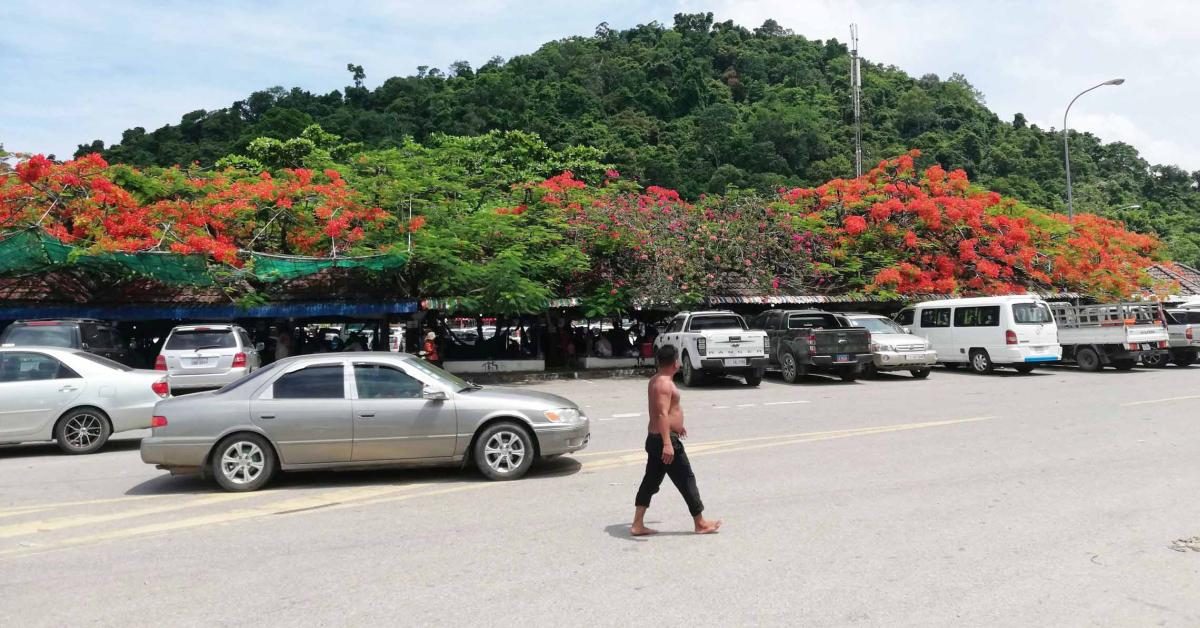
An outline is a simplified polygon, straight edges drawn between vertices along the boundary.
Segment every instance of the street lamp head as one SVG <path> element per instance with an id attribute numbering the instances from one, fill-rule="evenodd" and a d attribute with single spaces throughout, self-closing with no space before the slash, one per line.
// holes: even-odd
<path id="1" fill-rule="evenodd" d="M 1123 84 L 1126 80 L 1123 78 L 1117 78 L 1109 80 L 1103 83 L 1103 85 L 1114 85 L 1114 86 Z"/>

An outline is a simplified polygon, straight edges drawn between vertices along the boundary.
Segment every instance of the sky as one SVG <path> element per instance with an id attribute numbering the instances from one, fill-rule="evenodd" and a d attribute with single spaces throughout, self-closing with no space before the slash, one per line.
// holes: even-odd
<path id="1" fill-rule="evenodd" d="M 911 2 L 907 0 L 599 0 L 575 3 L 547 0 L 445 0 L 441 2 L 368 0 L 333 3 L 326 0 L 85 1 L 3 0 L 0 4 L 0 143 L 8 150 L 70 156 L 78 144 L 100 139 L 112 144 L 129 127 L 159 128 L 194 110 L 223 108 L 259 89 L 279 85 L 326 93 L 351 83 L 346 63 L 364 65 L 368 88 L 392 76 L 413 74 L 419 65 L 443 68 L 460 59 L 477 67 L 496 55 L 506 58 L 533 51 L 544 42 L 573 35 L 590 35 L 602 21 L 617 29 L 657 21 L 669 25 L 677 12 L 713 12 L 717 21 L 731 20 L 752 29 L 770 17 L 806 38 L 848 40 L 849 23 L 858 23 L 861 55 L 874 62 L 895 65 L 911 75 L 962 73 L 984 95 L 988 106 L 1006 121 L 1019 111 L 1042 128 L 1062 128 L 1063 110 L 1077 93 L 1110 78 L 1126 78 L 1123 86 L 1101 88 L 1079 99 L 1070 112 L 1070 127 L 1134 145 L 1147 160 L 1200 171 L 1200 127 L 1191 115 L 1200 96 L 1196 68 L 1200 67 L 1200 3 L 1189 0 L 1122 1 L 1104 0 Z"/>

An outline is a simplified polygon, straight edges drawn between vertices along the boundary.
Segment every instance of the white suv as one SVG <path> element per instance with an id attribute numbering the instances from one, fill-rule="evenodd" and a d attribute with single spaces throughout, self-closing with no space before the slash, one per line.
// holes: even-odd
<path id="1" fill-rule="evenodd" d="M 179 325 L 170 332 L 156 361 L 155 370 L 166 371 L 171 390 L 221 388 L 260 367 L 260 358 L 257 347 L 243 328 L 228 324 Z"/>
<path id="2" fill-rule="evenodd" d="M 683 383 L 689 387 L 699 385 L 706 374 L 729 374 L 743 376 L 749 386 L 758 386 L 761 382 L 767 362 L 768 336 L 763 330 L 750 330 L 741 316 L 729 311 L 710 311 L 706 312 L 682 312 L 675 317 L 667 330 L 655 339 L 655 349 L 665 345 L 673 345 L 679 353 Z"/>

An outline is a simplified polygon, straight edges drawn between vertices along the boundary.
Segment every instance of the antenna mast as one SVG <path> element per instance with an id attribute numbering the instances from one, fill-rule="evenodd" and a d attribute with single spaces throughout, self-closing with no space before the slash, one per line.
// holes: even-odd
<path id="1" fill-rule="evenodd" d="M 854 118 L 854 135 L 855 173 L 856 177 L 862 177 L 861 114 L 861 60 L 858 54 L 858 30 L 856 24 L 850 24 L 851 40 L 851 52 L 850 83 L 852 95 Z"/>

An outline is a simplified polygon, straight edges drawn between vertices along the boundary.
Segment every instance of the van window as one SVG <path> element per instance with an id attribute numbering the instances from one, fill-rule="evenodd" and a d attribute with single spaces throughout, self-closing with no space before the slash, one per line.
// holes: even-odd
<path id="1" fill-rule="evenodd" d="M 912 326 L 914 321 L 914 309 L 904 309 L 895 317 L 895 321 L 902 326 Z"/>
<path id="2" fill-rule="evenodd" d="M 950 327 L 951 317 L 951 310 L 948 308 L 933 308 L 922 310 L 920 318 L 922 328 L 943 328 Z"/>
<path id="3" fill-rule="evenodd" d="M 1047 305 L 1043 303 L 1018 303 L 1012 305 L 1013 316 L 1015 324 L 1047 324 L 1055 322 Z"/>
<path id="4" fill-rule="evenodd" d="M 954 314 L 954 327 L 999 327 L 1000 306 L 987 306 L 965 307 L 956 308 Z"/>

